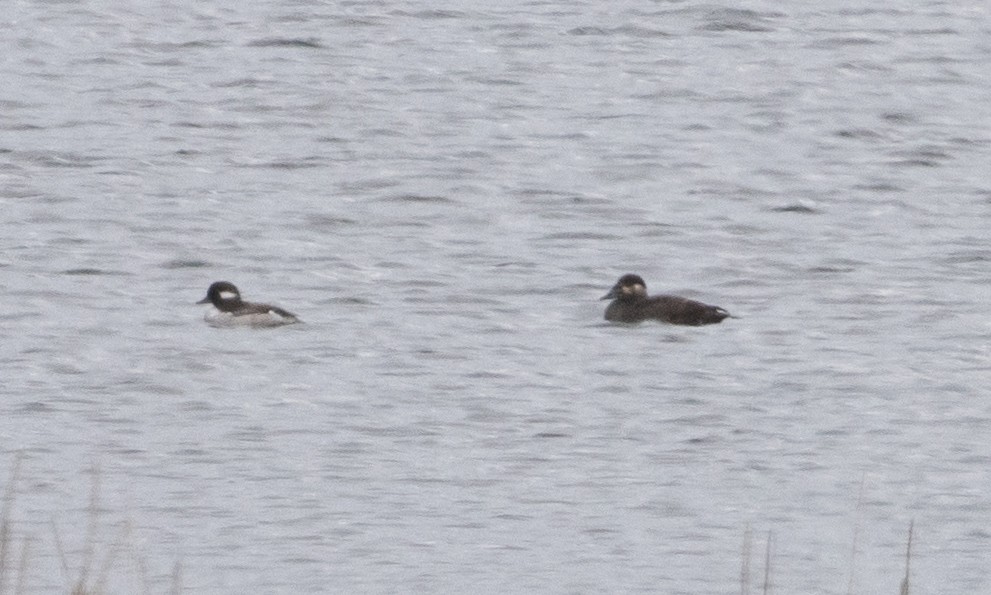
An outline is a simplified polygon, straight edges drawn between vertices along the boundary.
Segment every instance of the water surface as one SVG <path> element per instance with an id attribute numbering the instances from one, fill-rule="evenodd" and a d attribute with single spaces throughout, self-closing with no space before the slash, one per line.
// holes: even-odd
<path id="1" fill-rule="evenodd" d="M 82 564 L 91 477 L 98 466 L 102 553 L 120 544 L 107 578 L 110 592 L 166 591 L 178 560 L 187 592 L 588 592 L 739 593 L 744 534 L 752 528 L 755 590 L 767 531 L 773 532 L 773 584 L 785 593 L 897 592 L 908 528 L 914 518 L 912 592 L 978 593 L 990 590 L 989 422 L 991 201 L 987 12 L 942 1 L 867 9 L 848 4 L 639 2 L 527 2 L 433 5 L 387 2 L 202 4 L 18 1 L 4 15 L 0 126 L 0 301 L 0 444 L 8 462 L 23 452 L 14 518 L 16 539 L 33 536 L 26 583 L 32 592 L 67 590 L 50 527 L 53 517 L 74 568 Z M 652 292 L 675 292 L 725 307 L 740 318 L 707 328 L 606 325 L 598 298 L 627 271 L 644 275 Z M 217 279 L 235 281 L 247 299 L 271 301 L 300 314 L 306 325 L 266 331 L 212 329 L 194 304 Z"/>

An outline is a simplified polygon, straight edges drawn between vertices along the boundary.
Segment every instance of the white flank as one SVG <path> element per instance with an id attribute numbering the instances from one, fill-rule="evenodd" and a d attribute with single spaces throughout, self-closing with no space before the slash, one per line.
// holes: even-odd
<path id="1" fill-rule="evenodd" d="M 234 328 L 241 327 L 258 328 L 282 326 L 299 322 L 294 318 L 290 318 L 280 316 L 272 311 L 262 313 L 238 315 L 236 316 L 231 313 L 212 309 L 205 315 L 204 319 L 209 325 L 218 328 Z"/>

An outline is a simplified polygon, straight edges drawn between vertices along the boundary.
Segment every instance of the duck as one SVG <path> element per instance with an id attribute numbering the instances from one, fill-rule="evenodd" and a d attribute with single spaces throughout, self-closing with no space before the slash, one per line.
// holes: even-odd
<path id="1" fill-rule="evenodd" d="M 626 274 L 621 277 L 607 294 L 600 299 L 613 299 L 606 309 L 604 317 L 609 322 L 637 323 L 647 320 L 656 320 L 670 324 L 696 326 L 721 323 L 726 318 L 732 317 L 728 311 L 720 307 L 710 305 L 675 295 L 664 295 L 648 296 L 646 284 L 641 276 L 634 274 Z"/>
<path id="2" fill-rule="evenodd" d="M 301 322 L 298 316 L 282 308 L 268 304 L 243 301 L 239 290 L 233 283 L 226 281 L 216 281 L 209 286 L 206 297 L 195 303 L 200 304 L 211 304 L 215 307 L 206 313 L 204 319 L 210 325 L 216 327 L 277 327 Z"/>

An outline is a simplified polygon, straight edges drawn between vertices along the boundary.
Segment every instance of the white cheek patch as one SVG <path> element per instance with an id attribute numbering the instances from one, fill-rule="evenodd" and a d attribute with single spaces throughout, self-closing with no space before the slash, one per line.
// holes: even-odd
<path id="1" fill-rule="evenodd" d="M 238 294 L 235 292 L 225 291 L 221 291 L 219 294 L 220 298 L 224 300 L 229 300 L 237 298 Z"/>

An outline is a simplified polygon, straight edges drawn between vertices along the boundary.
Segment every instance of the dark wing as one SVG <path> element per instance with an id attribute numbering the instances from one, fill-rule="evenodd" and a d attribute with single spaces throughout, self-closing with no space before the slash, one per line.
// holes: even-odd
<path id="1" fill-rule="evenodd" d="M 299 318 L 296 315 L 281 308 L 267 304 L 243 302 L 241 306 L 237 311 L 233 313 L 236 316 L 253 315 L 273 313 L 283 318 L 295 320 Z"/>
<path id="2" fill-rule="evenodd" d="M 283 309 L 278 307 L 270 306 L 269 311 L 273 312 L 281 317 L 294 320 L 298 320 L 298 317 L 294 314 Z"/>
<path id="3" fill-rule="evenodd" d="M 727 311 L 721 308 L 678 296 L 671 296 L 663 295 L 650 298 L 650 309 L 651 317 L 673 324 L 697 326 L 718 323 L 731 315 Z"/>

